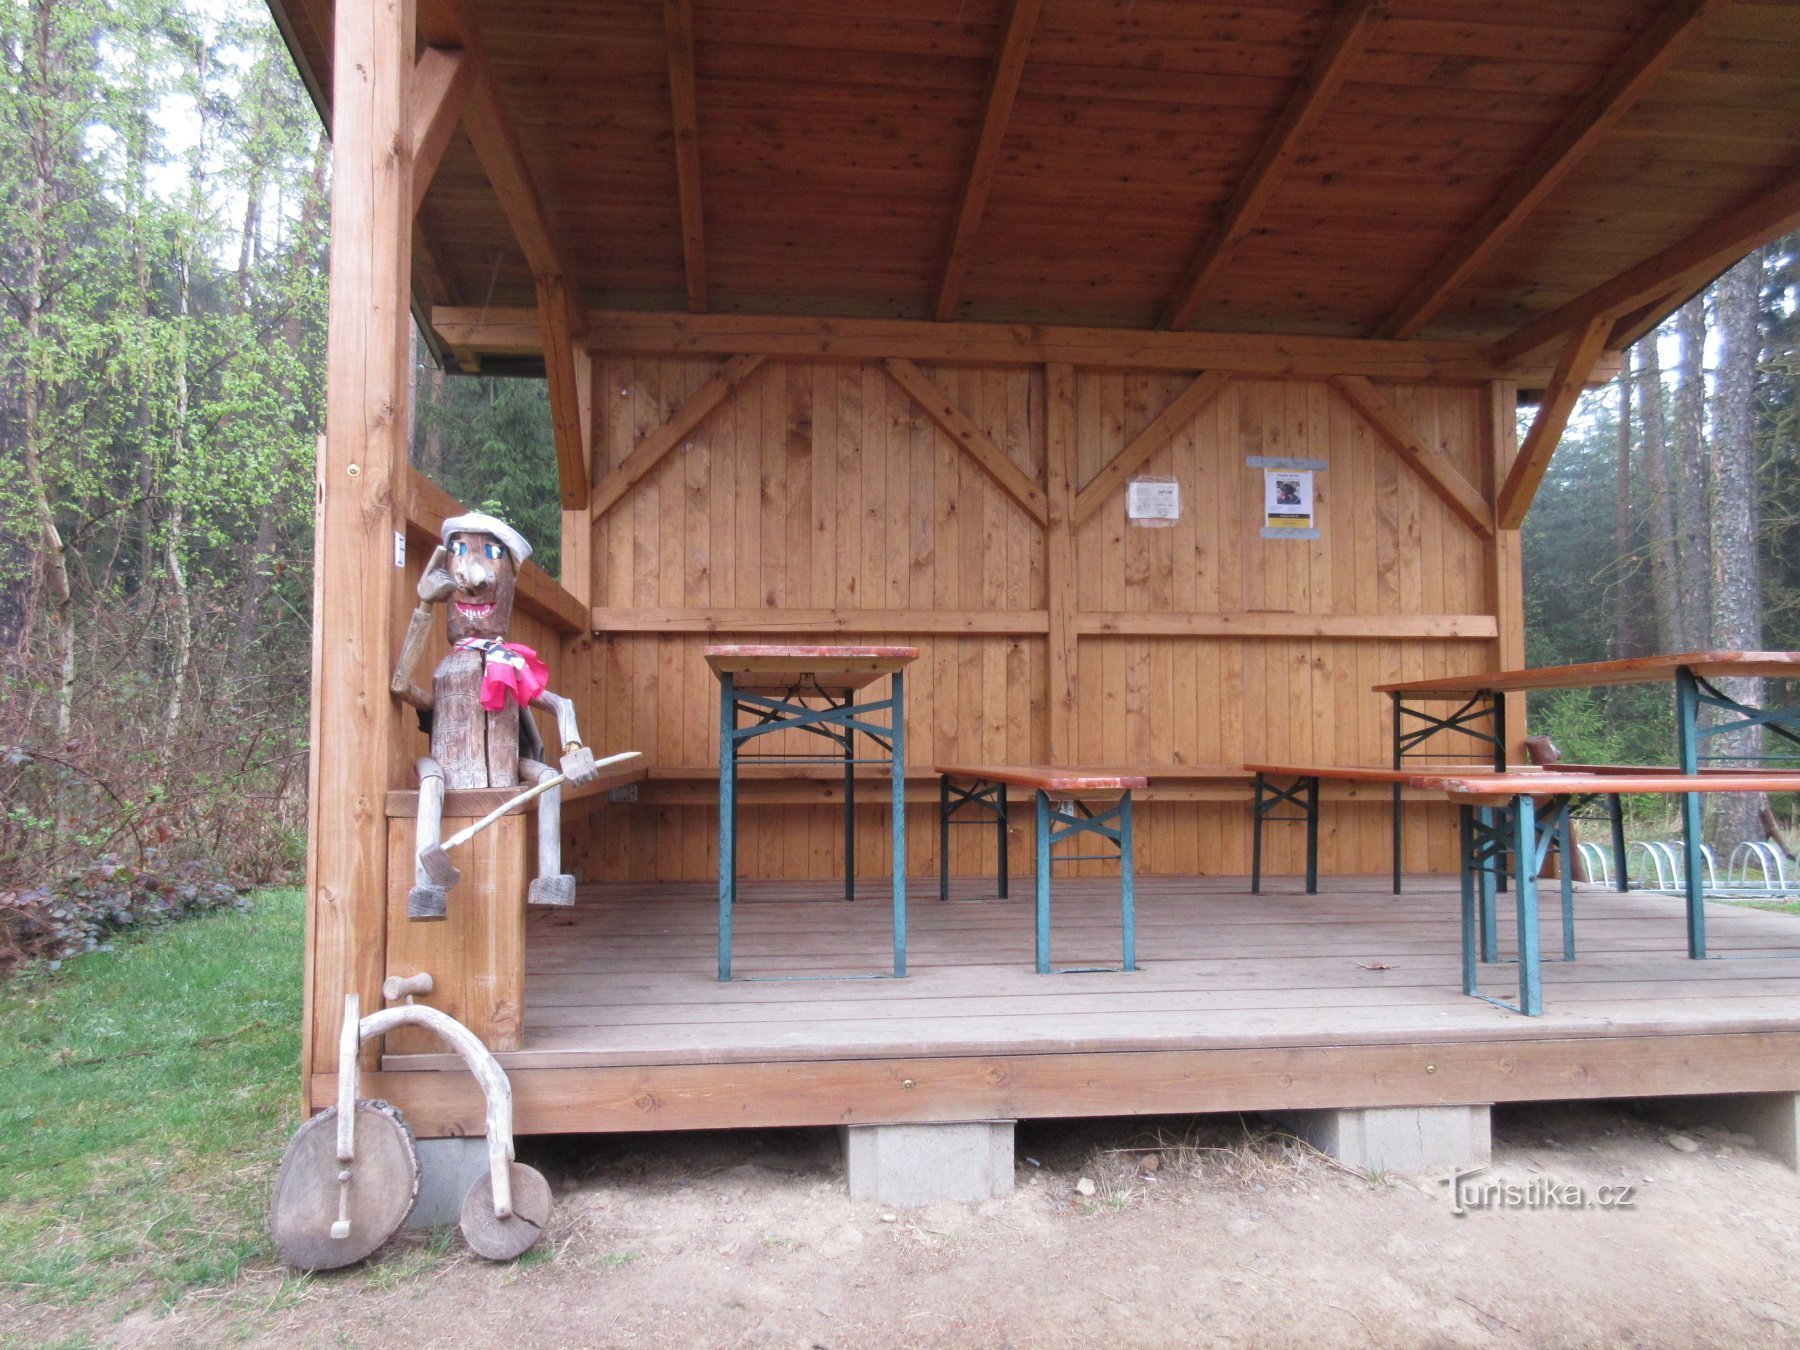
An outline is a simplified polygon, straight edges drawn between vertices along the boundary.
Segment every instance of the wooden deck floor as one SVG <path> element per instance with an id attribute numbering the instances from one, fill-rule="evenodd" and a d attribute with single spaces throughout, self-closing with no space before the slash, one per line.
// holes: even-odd
<path id="1" fill-rule="evenodd" d="M 520 1090 L 522 1128 L 598 1129 L 1226 1109 L 1800 1089 L 1800 919 L 1713 902 L 1708 911 L 1712 961 L 1688 961 L 1679 900 L 1584 889 L 1577 897 L 1578 961 L 1545 963 L 1545 1016 L 1529 1019 L 1460 994 L 1458 904 L 1453 880 L 1431 876 L 1393 897 L 1384 878 L 1328 878 L 1311 898 L 1287 877 L 1255 897 L 1242 878 L 1147 878 L 1139 881 L 1137 973 L 1035 974 L 1030 880 L 1015 883 L 1011 900 L 937 899 L 935 886 L 916 886 L 909 906 L 909 975 L 905 980 L 817 978 L 882 972 L 889 961 L 889 900 L 879 883 L 848 905 L 835 884 L 747 883 L 737 913 L 736 972 L 753 979 L 715 980 L 716 905 L 710 885 L 585 886 L 576 908 L 531 915 L 524 1048 L 502 1057 Z M 1057 882 L 1054 933 L 1058 964 L 1118 962 L 1116 882 L 1082 879 Z M 396 1096 L 424 1090 L 413 1071 L 455 1066 L 444 1056 L 390 1057 L 380 1078 Z M 1486 991 L 1510 996 L 1514 968 L 1483 966 Z M 1561 950 L 1557 914 L 1545 914 L 1544 951 Z"/>

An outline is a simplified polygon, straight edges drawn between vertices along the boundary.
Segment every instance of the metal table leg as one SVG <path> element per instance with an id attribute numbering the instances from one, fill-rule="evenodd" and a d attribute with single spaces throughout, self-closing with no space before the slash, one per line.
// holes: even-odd
<path id="1" fill-rule="evenodd" d="M 1703 829 L 1701 799 L 1698 793 L 1684 793 L 1682 799 L 1688 950 L 1691 959 L 1703 959 L 1706 955 L 1704 901 L 1705 895 L 1701 852 Z M 1675 676 L 1678 763 L 1682 774 L 1691 775 L 1698 772 L 1698 691 L 1696 679 L 1688 667 L 1680 667 Z"/>
<path id="2" fill-rule="evenodd" d="M 731 980 L 732 912 L 735 895 L 735 847 L 737 752 L 734 678 L 727 673 L 720 676 L 721 703 L 720 776 L 718 980 Z"/>
<path id="3" fill-rule="evenodd" d="M 900 977 L 906 974 L 906 863 L 904 737 L 904 674 L 897 670 L 890 675 L 891 707 L 891 748 L 894 976 Z"/>

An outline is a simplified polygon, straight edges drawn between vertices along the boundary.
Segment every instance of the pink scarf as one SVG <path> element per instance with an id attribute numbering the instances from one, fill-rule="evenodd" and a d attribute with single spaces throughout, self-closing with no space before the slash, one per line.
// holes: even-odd
<path id="1" fill-rule="evenodd" d="M 492 713 L 502 710 L 510 693 L 521 707 L 528 705 L 548 687 L 548 668 L 533 649 L 522 644 L 505 642 L 496 638 L 468 638 L 455 643 L 458 649 L 481 653 L 485 659 L 480 698 L 481 706 Z"/>

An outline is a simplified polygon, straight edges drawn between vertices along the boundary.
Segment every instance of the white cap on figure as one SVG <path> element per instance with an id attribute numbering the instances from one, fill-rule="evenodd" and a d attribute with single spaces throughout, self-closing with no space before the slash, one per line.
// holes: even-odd
<path id="1" fill-rule="evenodd" d="M 444 519 L 441 529 L 441 540 L 447 545 L 454 533 L 485 533 L 499 540 L 511 553 L 516 564 L 523 564 L 531 555 L 531 546 L 515 529 L 493 516 L 478 511 Z"/>

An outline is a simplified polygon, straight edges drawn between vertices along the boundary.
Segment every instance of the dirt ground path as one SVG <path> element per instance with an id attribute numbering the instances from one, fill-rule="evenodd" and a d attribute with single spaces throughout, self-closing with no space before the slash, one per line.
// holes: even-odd
<path id="1" fill-rule="evenodd" d="M 1800 1341 L 1800 1178 L 1722 1129 L 1672 1130 L 1612 1106 L 1519 1109 L 1497 1114 L 1495 1165 L 1480 1181 L 1512 1181 L 1541 1195 L 1555 1183 L 1563 1208 L 1477 1210 L 1458 1216 L 1445 1178 L 1362 1178 L 1238 1119 L 1046 1123 L 1020 1128 L 1018 1190 L 1006 1200 L 898 1211 L 847 1199 L 833 1134 L 818 1131 L 531 1142 L 521 1147 L 554 1181 L 558 1207 L 546 1245 L 518 1266 L 493 1267 L 471 1258 L 451 1234 L 397 1240 L 366 1269 L 298 1282 L 269 1272 L 213 1297 L 193 1296 L 163 1317 L 144 1311 L 102 1325 L 62 1314 L 34 1331 L 126 1345 L 388 1346 L 923 1347 L 1133 1346 L 1792 1345 Z M 1577 1186 L 1587 1207 L 1568 1207 Z"/>

